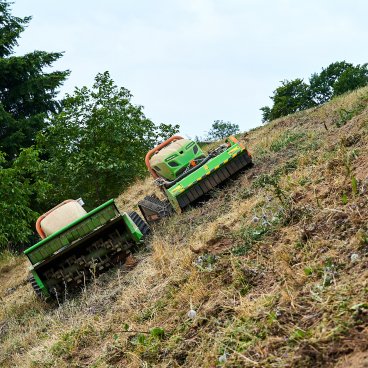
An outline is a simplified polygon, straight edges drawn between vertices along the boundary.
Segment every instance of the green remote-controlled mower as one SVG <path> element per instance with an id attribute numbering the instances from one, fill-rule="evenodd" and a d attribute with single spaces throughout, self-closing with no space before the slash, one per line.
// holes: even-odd
<path id="1" fill-rule="evenodd" d="M 195 141 L 185 139 L 180 136 L 173 136 L 147 153 L 145 162 L 149 172 L 168 200 L 162 201 L 154 196 L 148 196 L 138 203 L 141 212 L 148 223 L 152 223 L 159 220 L 163 217 L 169 216 L 172 212 L 181 213 L 183 209 L 194 202 L 233 175 L 252 166 L 252 158 L 246 148 L 233 136 L 228 137 L 224 143 L 206 155 Z"/>
<path id="2" fill-rule="evenodd" d="M 63 294 L 67 290 L 71 290 L 84 286 L 88 280 L 105 271 L 120 262 L 124 262 L 134 249 L 138 247 L 150 229 L 137 213 L 121 213 L 112 199 L 88 213 L 83 209 L 81 200 L 66 200 L 38 218 L 36 225 L 36 229 L 42 240 L 24 251 L 30 262 L 30 281 L 37 295 L 46 297 Z"/>

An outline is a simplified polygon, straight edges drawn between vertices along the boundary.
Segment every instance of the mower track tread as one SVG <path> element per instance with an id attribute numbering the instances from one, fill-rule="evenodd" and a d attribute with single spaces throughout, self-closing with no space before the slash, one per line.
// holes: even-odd
<path id="1" fill-rule="evenodd" d="M 140 231 L 143 235 L 143 236 L 147 236 L 150 232 L 150 228 L 145 221 L 141 218 L 137 212 L 133 211 L 132 211 L 128 213 L 129 216 L 136 225 Z"/>
<path id="2" fill-rule="evenodd" d="M 34 291 L 37 296 L 37 297 L 42 298 L 43 296 L 42 290 L 41 289 L 38 285 L 33 275 L 30 275 L 28 280 L 30 283 Z"/>
<path id="3" fill-rule="evenodd" d="M 173 210 L 168 200 L 162 201 L 154 195 L 152 196 L 147 196 L 142 200 L 138 204 L 138 206 L 146 221 L 146 222 L 150 224 L 170 215 Z"/>

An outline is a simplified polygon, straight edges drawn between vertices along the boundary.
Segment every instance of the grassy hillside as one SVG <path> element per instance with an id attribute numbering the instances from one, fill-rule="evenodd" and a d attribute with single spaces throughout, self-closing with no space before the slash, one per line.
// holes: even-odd
<path id="1" fill-rule="evenodd" d="M 148 247 L 122 267 L 100 277 L 76 298 L 70 298 L 62 305 L 50 306 L 37 300 L 26 281 L 27 265 L 26 259 L 5 254 L 0 260 L 0 367 L 298 367 L 362 367 L 368 358 L 368 135 L 368 87 L 334 100 L 326 105 L 277 120 L 245 134 L 241 138 L 253 154 L 255 167 L 229 183 L 221 190 L 216 190 L 207 202 L 162 222 L 154 229 Z M 152 191 L 151 180 L 147 179 L 131 188 L 118 199 L 122 209 L 131 209 L 139 199 Z"/>

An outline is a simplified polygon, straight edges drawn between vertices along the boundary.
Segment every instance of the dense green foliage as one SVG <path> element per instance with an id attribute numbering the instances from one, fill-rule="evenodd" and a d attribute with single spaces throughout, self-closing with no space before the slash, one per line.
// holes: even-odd
<path id="1" fill-rule="evenodd" d="M 57 89 L 63 82 L 68 75 L 70 71 L 55 71 L 47 73 L 43 70 L 49 67 L 62 56 L 60 52 L 50 53 L 42 51 L 35 51 L 22 56 L 12 56 L 14 47 L 18 45 L 17 41 L 32 17 L 19 18 L 10 15 L 10 4 L 6 1 L 0 1 L 0 150 L 6 153 L 5 160 L 10 161 L 16 158 L 21 148 L 31 146 L 34 142 L 36 134 L 45 126 L 45 118 L 52 112 L 56 111 L 59 105 L 55 98 L 57 93 Z"/>
<path id="2" fill-rule="evenodd" d="M 368 64 L 353 66 L 349 67 L 341 73 L 340 77 L 336 80 L 333 86 L 333 96 L 337 96 L 349 91 L 362 87 L 368 84 Z"/>
<path id="3" fill-rule="evenodd" d="M 68 95 L 63 102 L 63 111 L 52 116 L 49 127 L 37 140 L 47 152 L 48 156 L 47 169 L 49 182 L 53 183 L 54 190 L 50 193 L 53 200 L 60 201 L 70 197 L 75 198 L 82 196 L 89 205 L 96 205 L 121 193 L 127 186 L 147 172 L 144 162 L 145 154 L 160 140 L 165 139 L 177 132 L 179 126 L 174 126 L 162 124 L 158 126 L 144 116 L 142 106 L 136 106 L 131 103 L 131 93 L 123 87 L 118 88 L 110 77 L 108 72 L 97 75 L 92 90 L 86 87 L 76 88 L 73 95 Z"/>
<path id="4" fill-rule="evenodd" d="M 321 72 L 312 74 L 309 80 L 309 84 L 298 78 L 290 81 L 281 81 L 282 85 L 275 90 L 273 96 L 270 97 L 273 102 L 272 107 L 265 106 L 261 108 L 263 122 L 269 121 L 302 110 L 325 103 L 333 97 L 364 86 L 368 84 L 368 64 L 358 65 L 354 66 L 353 64 L 344 61 L 330 64 L 327 68 L 323 68 Z"/>
<path id="5" fill-rule="evenodd" d="M 31 147 L 35 142 L 35 138 L 38 132 L 46 126 L 46 118 L 53 112 L 58 111 L 59 103 L 55 99 L 57 90 L 69 73 L 68 71 L 56 71 L 45 73 L 44 69 L 51 67 L 53 63 L 61 57 L 62 53 L 49 53 L 41 51 L 35 51 L 22 56 L 14 56 L 14 49 L 18 44 L 18 39 L 32 17 L 19 18 L 11 15 L 9 2 L 0 0 L 0 194 L 0 249 L 7 247 L 13 248 L 21 243 L 28 242 L 33 233 L 32 227 L 39 211 L 47 206 L 46 199 L 47 192 L 50 187 L 43 179 L 43 167 L 39 158 L 39 151 Z"/>
<path id="6" fill-rule="evenodd" d="M 260 108 L 263 112 L 264 116 L 264 121 L 272 120 L 281 116 L 285 116 L 292 113 L 311 107 L 314 105 L 308 85 L 304 83 L 302 79 L 296 79 L 292 81 L 281 81 L 282 85 L 275 90 L 274 94 L 271 98 L 273 101 L 273 108 L 266 107 Z"/>
<path id="7" fill-rule="evenodd" d="M 11 248 L 17 244 L 28 241 L 33 232 L 31 228 L 38 215 L 37 210 L 46 197 L 48 190 L 50 186 L 42 179 L 43 166 L 39 158 L 39 152 L 32 148 L 26 148 L 20 152 L 19 156 L 14 161 L 11 167 L 4 166 L 6 162 L 4 154 L 0 152 L 0 191 L 1 195 L 0 204 L 0 250 L 7 246 Z"/>
<path id="8" fill-rule="evenodd" d="M 226 138 L 227 137 L 231 135 L 234 135 L 240 132 L 238 123 L 236 124 L 229 122 L 225 122 L 222 120 L 215 120 L 213 124 L 212 125 L 211 129 L 208 133 L 208 135 L 207 140 L 211 141 L 215 141 Z"/>
<path id="9" fill-rule="evenodd" d="M 312 98 L 316 104 L 321 104 L 326 102 L 331 99 L 335 95 L 339 94 L 335 92 L 334 87 L 335 83 L 339 80 L 340 76 L 349 68 L 354 66 L 344 61 L 342 62 L 337 62 L 330 64 L 327 68 L 323 68 L 321 73 L 313 73 L 310 78 L 310 89 Z"/>
<path id="10" fill-rule="evenodd" d="M 63 102 L 56 101 L 57 89 L 68 75 L 70 71 L 49 71 L 54 62 L 60 58 L 63 54 L 35 51 L 22 56 L 14 56 L 14 47 L 18 45 L 18 39 L 32 17 L 19 18 L 11 15 L 9 2 L 0 0 L 0 206 L 0 249 L 7 247 L 19 249 L 34 237 L 34 223 L 39 213 L 44 212 L 66 198 L 83 197 L 90 208 L 109 198 L 116 196 L 137 178 L 145 174 L 144 154 L 159 141 L 177 132 L 178 126 L 163 124 L 157 126 L 143 115 L 143 106 L 136 106 L 131 103 L 131 93 L 126 89 L 115 86 L 108 73 L 98 74 L 92 89 L 86 87 L 76 88 L 73 95 L 67 95 Z M 43 72 L 47 67 L 49 73 Z"/>

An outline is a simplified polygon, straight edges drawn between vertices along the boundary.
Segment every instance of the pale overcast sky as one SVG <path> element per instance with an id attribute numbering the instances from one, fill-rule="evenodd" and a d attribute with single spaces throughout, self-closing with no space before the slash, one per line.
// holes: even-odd
<path id="1" fill-rule="evenodd" d="M 126 87 L 134 94 L 133 103 L 145 106 L 144 113 L 156 123 L 181 123 L 181 133 L 188 136 L 205 135 L 214 120 L 219 119 L 239 124 L 243 131 L 261 124 L 260 107 L 271 103 L 269 97 L 282 79 L 306 78 L 332 62 L 344 60 L 357 64 L 368 62 L 367 52 L 368 28 L 368 2 L 364 0 L 139 0 L 132 1 L 122 0 L 87 1 L 83 0 L 14 0 L 12 14 L 18 16 L 32 15 L 32 20 L 19 42 L 18 55 L 34 50 L 65 51 L 64 57 L 54 65 L 59 69 L 70 69 L 72 73 L 62 89 L 62 93 L 72 93 L 75 86 L 92 85 L 95 74 L 108 70 L 117 85 Z"/>

